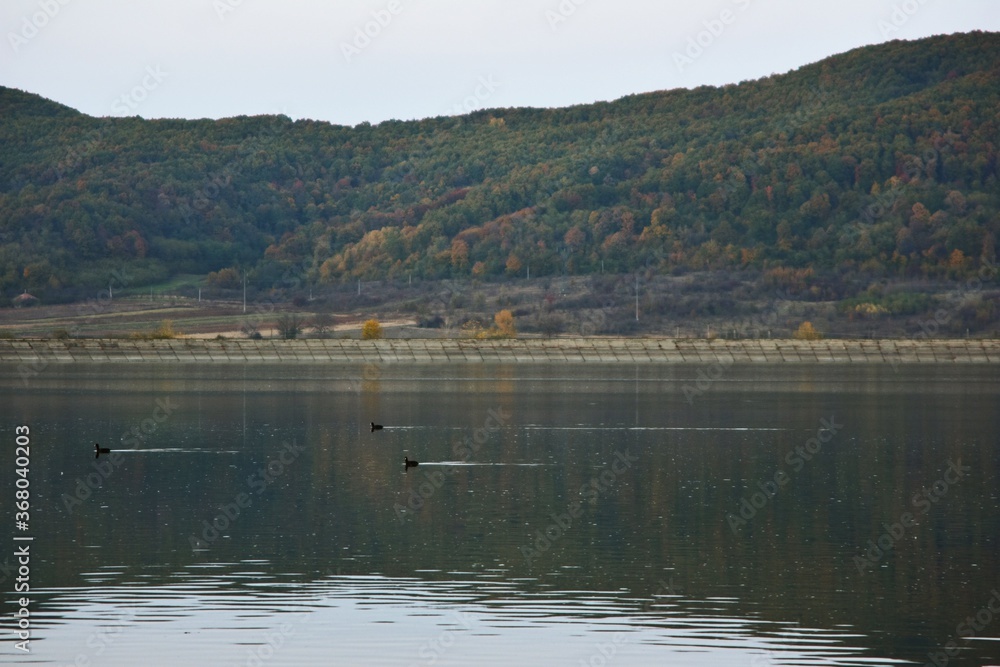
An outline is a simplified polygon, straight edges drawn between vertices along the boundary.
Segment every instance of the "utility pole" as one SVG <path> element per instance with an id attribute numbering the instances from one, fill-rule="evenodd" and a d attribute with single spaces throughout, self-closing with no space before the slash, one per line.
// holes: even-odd
<path id="1" fill-rule="evenodd" d="M 636 273 L 635 282 L 635 318 L 638 323 L 639 320 L 639 281 L 638 276 Z"/>
<path id="2" fill-rule="evenodd" d="M 246 272 L 244 269 L 243 276 L 243 312 L 245 315 L 246 311 Z"/>

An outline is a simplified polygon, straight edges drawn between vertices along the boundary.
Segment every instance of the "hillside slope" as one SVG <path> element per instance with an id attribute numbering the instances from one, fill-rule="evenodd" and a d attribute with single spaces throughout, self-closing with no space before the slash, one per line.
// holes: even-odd
<path id="1" fill-rule="evenodd" d="M 972 33 L 861 48 L 782 75 L 725 87 L 660 92 L 562 109 L 494 109 L 465 116 L 348 127 L 277 117 L 242 117 L 212 121 L 93 118 L 22 91 L 0 88 L 0 289 L 10 297 L 24 289 L 54 299 L 107 283 L 112 271 L 126 271 L 135 286 L 183 273 L 209 273 L 218 286 L 232 285 L 236 267 L 249 268 L 256 287 L 279 286 L 290 277 L 314 284 L 381 278 L 489 278 L 637 271 L 676 273 L 694 270 L 753 268 L 788 290 L 807 290 L 817 277 L 859 273 L 960 279 L 995 261 L 995 241 L 1000 228 L 997 146 L 1000 99 L 1000 34 Z"/>

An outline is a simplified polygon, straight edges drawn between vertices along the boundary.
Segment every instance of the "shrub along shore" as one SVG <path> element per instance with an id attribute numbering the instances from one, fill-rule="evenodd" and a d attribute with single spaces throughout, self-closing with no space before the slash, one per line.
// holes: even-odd
<path id="1" fill-rule="evenodd" d="M 484 340 L 459 339 L 391 340 L 325 339 L 305 340 L 210 340 L 194 339 L 140 340 L 80 339 L 56 340 L 0 340 L 0 362 L 34 367 L 54 363 L 428 363 L 646 363 L 669 364 L 823 363 L 916 364 L 977 364 L 1000 363 L 1000 340 L 711 340 L 656 338 L 552 338 Z"/>

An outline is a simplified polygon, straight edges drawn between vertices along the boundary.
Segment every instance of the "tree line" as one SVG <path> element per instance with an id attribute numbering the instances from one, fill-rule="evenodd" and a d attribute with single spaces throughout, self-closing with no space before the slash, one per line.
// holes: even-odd
<path id="1" fill-rule="evenodd" d="M 807 292 L 821 282 L 852 274 L 965 279 L 995 261 L 1000 219 L 997 154 L 1000 58 L 1000 34 L 976 32 L 861 48 L 791 72 L 740 84 L 634 95 L 612 102 L 553 109 L 492 109 L 461 116 L 348 127 L 275 115 L 207 121 L 93 118 L 23 91 L 0 88 L 0 289 L 10 297 L 26 289 L 49 300 L 71 299 L 82 290 L 106 285 L 113 270 L 129 276 L 132 287 L 156 283 L 178 274 L 206 274 L 223 287 L 245 274 L 256 289 L 280 287 L 291 273 L 301 285 L 380 279 L 503 279 L 518 276 L 754 269 L 785 288 Z"/>

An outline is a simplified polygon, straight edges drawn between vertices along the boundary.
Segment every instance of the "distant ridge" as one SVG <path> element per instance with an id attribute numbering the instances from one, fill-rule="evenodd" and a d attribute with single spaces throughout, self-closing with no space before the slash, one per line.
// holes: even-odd
<path id="1" fill-rule="evenodd" d="M 0 87 L 0 288 L 8 299 L 26 289 L 48 302 L 91 293 L 116 272 L 130 288 L 161 281 L 178 274 L 209 274 L 210 285 L 235 289 L 243 268 L 256 289 L 380 279 L 505 279 L 511 276 L 755 269 L 781 289 L 840 298 L 839 275 L 967 279 L 995 261 L 1000 222 L 997 146 L 1000 93 L 1000 34 L 977 32 L 860 48 L 778 76 L 728 86 L 638 94 L 612 102 L 557 109 L 492 109 L 463 116 L 347 127 L 271 116 L 189 121 L 91 117 L 23 91 Z"/>
<path id="2" fill-rule="evenodd" d="M 36 94 L 18 89 L 0 86 L 0 108 L 4 124 L 12 120 L 21 118 L 56 117 L 69 117 L 84 116 L 80 112 L 62 104 L 53 101 Z"/>

